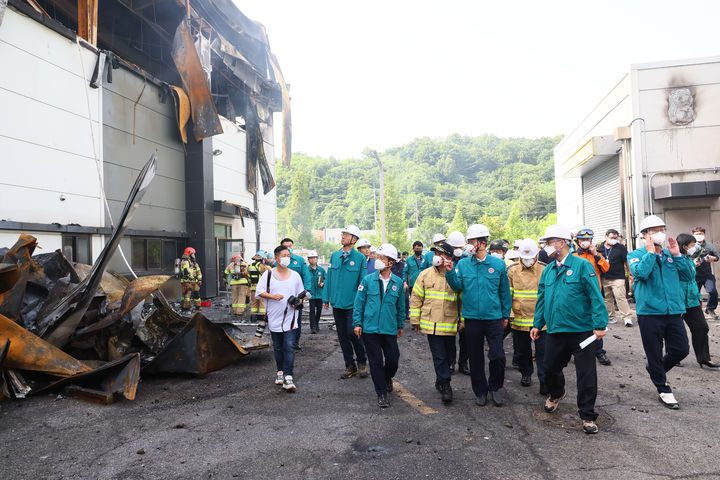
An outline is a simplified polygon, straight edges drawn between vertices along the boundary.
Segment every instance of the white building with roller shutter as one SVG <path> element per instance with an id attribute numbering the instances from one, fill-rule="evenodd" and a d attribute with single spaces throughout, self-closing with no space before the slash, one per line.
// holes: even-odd
<path id="1" fill-rule="evenodd" d="M 637 237 L 639 223 L 646 215 L 655 214 L 666 220 L 669 235 L 687 232 L 695 225 L 705 226 L 709 240 L 720 247 L 720 57 L 714 57 L 632 65 L 629 70 L 586 117 L 565 136 L 554 152 L 558 222 L 573 229 L 585 226 L 593 229 L 597 239 L 603 238 L 607 229 L 614 228 L 627 237 Z"/>

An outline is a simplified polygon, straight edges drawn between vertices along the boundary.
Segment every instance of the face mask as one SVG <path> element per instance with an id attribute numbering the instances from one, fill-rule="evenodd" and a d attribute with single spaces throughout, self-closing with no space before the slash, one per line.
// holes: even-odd
<path id="1" fill-rule="evenodd" d="M 656 245 L 662 245 L 665 240 L 666 240 L 666 236 L 665 232 L 656 232 L 651 235 L 651 237 Z"/>
<path id="2" fill-rule="evenodd" d="M 698 245 L 696 244 L 686 250 L 686 254 L 690 256 L 694 255 L 697 251 L 698 249 Z"/>
<path id="3" fill-rule="evenodd" d="M 701 234 L 695 234 L 694 237 L 695 238 L 697 242 L 703 242 L 705 238 L 705 235 Z"/>
<path id="4" fill-rule="evenodd" d="M 555 247 L 551 245 L 546 245 L 543 249 L 547 254 L 548 256 L 552 256 L 556 251 Z"/>
<path id="5" fill-rule="evenodd" d="M 284 267 L 288 267 L 290 265 L 290 261 L 291 261 L 290 257 L 283 257 L 279 260 L 279 264 Z"/>
<path id="6" fill-rule="evenodd" d="M 379 259 L 375 259 L 374 264 L 375 269 L 379 271 L 381 271 L 385 269 L 386 267 L 386 263 Z"/>
<path id="7" fill-rule="evenodd" d="M 531 268 L 535 263 L 535 259 L 521 259 L 522 264 L 526 267 L 529 268 Z"/>
<path id="8" fill-rule="evenodd" d="M 463 255 L 464 251 L 462 248 L 455 248 L 453 251 L 454 258 L 455 257 L 460 257 Z"/>
<path id="9" fill-rule="evenodd" d="M 590 241 L 583 241 L 578 243 L 582 249 L 587 249 L 590 247 L 591 243 Z"/>
<path id="10" fill-rule="evenodd" d="M 607 243 L 612 246 L 616 245 L 618 243 L 618 239 L 612 238 L 610 239 L 608 239 Z"/>
<path id="11" fill-rule="evenodd" d="M 491 255 L 498 258 L 503 259 L 503 254 L 498 252 L 492 252 Z"/>
<path id="12" fill-rule="evenodd" d="M 435 255 L 432 260 L 432 262 L 433 266 L 438 267 L 442 265 L 443 265 L 444 261 L 443 258 L 436 254 Z"/>
<path id="13" fill-rule="evenodd" d="M 417 256 L 421 256 L 422 252 L 421 250 L 419 251 L 414 251 L 414 254 Z"/>

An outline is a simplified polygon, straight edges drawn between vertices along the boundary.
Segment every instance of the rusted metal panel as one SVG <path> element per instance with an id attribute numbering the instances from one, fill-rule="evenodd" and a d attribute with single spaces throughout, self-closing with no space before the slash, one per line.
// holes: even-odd
<path id="1" fill-rule="evenodd" d="M 94 46 L 97 46 L 97 32 L 98 10 L 98 0 L 77 0 L 78 22 L 78 35 Z"/>
<path id="2" fill-rule="evenodd" d="M 108 303 L 111 307 L 116 306 L 115 304 L 119 305 L 126 290 L 130 283 L 127 279 L 116 273 L 107 271 L 102 274 L 100 285 L 100 291 L 106 296 Z M 89 275 L 92 270 L 92 265 L 75 263 L 73 267 L 81 281 L 85 279 Z"/>
<path id="3" fill-rule="evenodd" d="M 273 53 L 269 53 L 270 64 L 281 88 L 282 100 L 283 126 L 282 151 L 282 159 L 284 164 L 289 165 L 291 160 L 292 152 L 292 144 L 291 146 L 292 136 L 291 107 L 289 91 L 283 75 L 276 57 Z"/>
<path id="4" fill-rule="evenodd" d="M 190 118 L 190 105 L 188 97 L 183 89 L 174 85 L 170 85 L 171 93 L 175 106 L 175 110 L 177 125 L 180 132 L 183 143 L 187 145 L 187 125 Z"/>
<path id="5" fill-rule="evenodd" d="M 187 22 L 181 21 L 175 32 L 172 48 L 172 57 L 181 77 L 184 89 L 187 93 L 190 101 L 190 106 L 194 127 L 195 138 L 198 142 L 203 139 L 223 132 L 216 108 L 211 95 L 206 76 L 197 53 Z"/>
<path id="6" fill-rule="evenodd" d="M 40 372 L 56 376 L 66 377 L 91 370 L 88 366 L 30 332 L 4 316 L 0 315 L 0 339 L 10 339 L 10 345 L 5 362 L 5 367 Z"/>

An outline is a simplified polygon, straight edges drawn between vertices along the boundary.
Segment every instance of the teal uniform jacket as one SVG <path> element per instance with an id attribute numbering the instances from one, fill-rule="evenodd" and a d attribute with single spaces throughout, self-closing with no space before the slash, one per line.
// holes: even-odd
<path id="1" fill-rule="evenodd" d="M 588 332 L 594 330 L 603 330 L 607 327 L 608 315 L 594 266 L 588 260 L 569 253 L 563 264 L 559 269 L 554 259 L 546 266 L 540 278 L 533 327 L 541 330 L 545 325 L 549 334 L 573 332 Z"/>
<path id="2" fill-rule="evenodd" d="M 320 278 L 326 279 L 326 272 L 322 267 L 318 265 L 314 271 L 309 265 L 308 267 L 311 277 L 311 288 L 309 291 L 312 296 L 311 299 L 322 299 L 324 287 L 319 287 L 318 284 Z"/>
<path id="3" fill-rule="evenodd" d="M 701 305 L 702 298 L 696 280 L 689 281 L 681 280 L 680 279 L 681 289 L 685 303 L 686 309 L 694 308 Z M 692 273 L 694 278 L 696 274 L 696 267 L 694 261 L 691 261 Z"/>
<path id="4" fill-rule="evenodd" d="M 302 257 L 295 254 L 292 254 L 290 258 L 290 264 L 288 268 L 298 273 L 300 276 L 303 282 L 304 289 L 310 291 L 312 287 L 312 278 L 310 274 L 309 268 L 306 262 Z"/>
<path id="5" fill-rule="evenodd" d="M 504 261 L 488 254 L 482 262 L 474 256 L 463 258 L 458 262 L 454 269 L 446 273 L 446 280 L 452 289 L 462 293 L 462 310 L 461 317 L 465 319 L 494 320 L 509 318 L 511 311 L 512 301 L 506 267 Z"/>
<path id="6" fill-rule="evenodd" d="M 686 310 L 686 304 L 684 295 L 680 294 L 682 288 L 681 281 L 694 282 L 695 274 L 692 261 L 685 256 L 673 257 L 667 249 L 663 249 L 661 256 L 647 251 L 645 247 L 629 252 L 627 258 L 630 270 L 635 280 L 634 285 L 634 293 L 636 301 L 636 310 L 638 315 L 671 315 L 684 314 Z"/>
<path id="7" fill-rule="evenodd" d="M 354 305 L 355 297 L 358 287 L 363 278 L 366 276 L 367 266 L 367 259 L 363 254 L 354 249 L 350 250 L 345 258 L 342 249 L 332 254 L 323 292 L 323 303 L 329 303 L 332 307 L 342 309 L 352 309 Z"/>
<path id="8" fill-rule="evenodd" d="M 357 289 L 354 305 L 353 322 L 354 327 L 362 327 L 364 334 L 380 334 L 396 336 L 404 327 L 405 319 L 405 298 L 403 281 L 397 276 L 392 273 L 386 290 L 382 293 L 383 283 L 379 276 L 379 271 L 364 277 Z"/>
<path id="9" fill-rule="evenodd" d="M 403 275 L 403 281 L 408 284 L 409 289 L 411 290 L 420 272 L 432 265 L 427 262 L 424 256 L 417 257 L 413 254 L 406 259 L 406 263 Z"/>

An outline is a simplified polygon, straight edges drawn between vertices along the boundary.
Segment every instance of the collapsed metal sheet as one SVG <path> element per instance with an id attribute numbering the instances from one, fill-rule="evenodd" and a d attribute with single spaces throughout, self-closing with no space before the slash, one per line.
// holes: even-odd
<path id="1" fill-rule="evenodd" d="M 285 165 L 289 165 L 292 157 L 292 133 L 291 106 L 289 90 L 279 66 L 279 62 L 274 54 L 269 53 L 270 64 L 281 88 L 282 102 L 283 124 L 282 153 L 282 160 Z"/>
<path id="2" fill-rule="evenodd" d="M 260 350 L 270 347 L 270 339 L 257 337 L 253 334 L 248 337 L 239 327 L 232 323 L 228 323 L 212 322 L 214 323 L 222 328 L 232 339 L 244 349 L 248 351 Z"/>
<path id="3" fill-rule="evenodd" d="M 176 30 L 173 41 L 171 55 L 182 80 L 184 89 L 188 94 L 196 141 L 200 141 L 204 138 L 223 133 L 219 117 L 208 85 L 206 76 L 196 50 L 187 22 L 182 20 Z"/>
<path id="4" fill-rule="evenodd" d="M 170 85 L 169 87 L 174 104 L 177 124 L 183 144 L 187 144 L 187 124 L 190 118 L 190 105 L 188 97 L 183 89 L 174 85 Z"/>
<path id="5" fill-rule="evenodd" d="M 108 302 L 112 307 L 117 301 L 118 305 L 123 296 L 126 289 L 130 284 L 130 281 L 115 272 L 109 272 L 107 271 L 102 274 L 100 285 L 101 292 L 106 296 Z M 84 280 L 89 275 L 92 270 L 92 265 L 75 263 L 74 268 L 77 273 L 80 280 Z"/>
<path id="6" fill-rule="evenodd" d="M 4 366 L 10 368 L 40 372 L 56 376 L 66 377 L 91 370 L 90 367 L 25 329 L 6 317 L 0 314 L 0 339 L 10 339 L 10 344 Z"/>
<path id="7" fill-rule="evenodd" d="M 181 330 L 150 363 L 143 367 L 142 371 L 149 374 L 166 373 L 188 373 L 201 375 L 221 369 L 234 362 L 248 353 L 220 327 L 212 323 L 200 313 L 196 313 Z"/>
<path id="8" fill-rule="evenodd" d="M 94 264 L 92 270 L 88 276 L 64 298 L 50 306 L 48 315 L 49 319 L 40 334 L 49 342 L 57 346 L 64 346 L 80 322 L 94 296 L 101 281 L 102 276 L 125 231 L 133 213 L 154 177 L 157 169 L 157 154 L 153 153 L 139 174 L 131 191 L 117 225 L 110 239 Z"/>
<path id="9" fill-rule="evenodd" d="M 5 373 L 3 367 L 4 362 L 6 357 L 9 350 L 10 340 L 6 340 L 4 345 L 0 351 L 0 401 L 6 398 L 10 398 L 10 392 L 5 377 Z"/>
<path id="10" fill-rule="evenodd" d="M 31 256 L 37 245 L 36 238 L 30 235 L 21 234 L 17 242 L 6 252 L 0 265 L 0 314 L 19 322 L 23 305 L 23 298 L 26 290 L 30 267 L 32 266 Z"/>
<path id="11" fill-rule="evenodd" d="M 175 312 L 169 304 L 161 297 L 157 297 L 153 299 L 153 303 L 156 308 L 148 318 L 140 323 L 136 331 L 136 335 L 155 356 L 162 351 L 165 347 L 176 335 L 180 333 L 189 320 Z"/>

